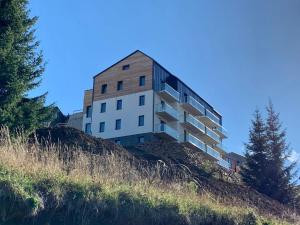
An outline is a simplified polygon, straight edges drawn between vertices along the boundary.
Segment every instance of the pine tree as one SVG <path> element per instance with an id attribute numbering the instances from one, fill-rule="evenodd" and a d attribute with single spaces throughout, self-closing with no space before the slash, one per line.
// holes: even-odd
<path id="1" fill-rule="evenodd" d="M 45 99 L 46 94 L 30 99 L 27 95 L 29 91 L 37 87 L 41 81 L 41 76 L 44 71 L 44 66 L 42 53 L 38 51 L 39 43 L 35 39 L 33 27 L 37 20 L 36 17 L 31 18 L 27 9 L 28 0 L 0 0 L 0 125 L 5 125 L 12 129 L 21 127 L 26 131 L 30 132 L 35 128 L 39 126 L 45 121 L 49 120 L 51 116 L 51 112 L 52 106 L 44 107 Z"/>
<path id="2" fill-rule="evenodd" d="M 267 172 L 266 167 L 267 162 L 268 164 L 267 157 L 268 157 L 267 152 L 267 145 L 266 128 L 263 120 L 259 111 L 255 110 L 254 118 L 252 121 L 252 126 L 249 132 L 249 143 L 245 144 L 246 148 L 246 155 L 245 153 L 246 160 L 246 164 L 242 167 L 241 172 L 242 178 L 245 183 L 250 186 L 262 193 L 266 190 L 266 184 L 264 181 Z"/>
<path id="3" fill-rule="evenodd" d="M 286 143 L 286 134 L 285 130 L 282 130 L 280 121 L 279 120 L 279 114 L 274 111 L 273 104 L 270 102 L 267 108 L 268 116 L 266 125 L 267 145 L 268 156 L 269 164 L 269 174 L 266 181 L 269 185 L 269 187 L 266 191 L 267 195 L 285 204 L 290 203 L 294 200 L 296 195 L 295 190 L 295 186 L 292 180 L 294 176 L 293 170 L 295 166 L 295 162 L 288 165 L 287 160 L 290 154 L 289 147 Z"/>

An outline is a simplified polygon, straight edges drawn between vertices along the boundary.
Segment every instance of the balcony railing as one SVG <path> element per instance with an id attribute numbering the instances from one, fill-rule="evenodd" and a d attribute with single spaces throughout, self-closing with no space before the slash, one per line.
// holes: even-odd
<path id="1" fill-rule="evenodd" d="M 206 128 L 206 133 L 209 137 L 215 141 L 215 142 L 220 143 L 220 139 L 219 135 L 218 135 L 213 131 L 207 127 Z"/>
<path id="2" fill-rule="evenodd" d="M 222 157 L 221 156 L 219 152 L 215 150 L 211 147 L 207 145 L 206 146 L 206 150 L 207 154 L 208 154 L 214 158 L 218 160 Z"/>
<path id="3" fill-rule="evenodd" d="M 177 110 L 168 104 L 166 103 L 162 104 L 157 104 L 156 107 L 156 112 L 163 117 L 164 117 L 168 120 L 178 120 L 178 115 Z"/>
<path id="4" fill-rule="evenodd" d="M 205 113 L 205 109 L 204 106 L 195 99 L 194 98 L 190 96 L 186 96 L 184 99 L 183 106 L 193 114 L 197 116 L 202 115 L 206 114 Z"/>
<path id="5" fill-rule="evenodd" d="M 226 129 L 222 126 L 216 126 L 213 130 L 217 133 L 223 138 L 224 138 L 228 137 L 228 133 Z"/>
<path id="6" fill-rule="evenodd" d="M 218 164 L 222 167 L 228 170 L 230 170 L 230 163 L 225 160 L 221 158 L 220 160 L 219 158 Z"/>
<path id="7" fill-rule="evenodd" d="M 184 122 L 189 124 L 193 126 L 195 128 L 196 128 L 197 131 L 202 131 L 200 132 L 205 133 L 205 125 L 197 119 L 194 117 L 190 115 L 188 115 L 184 118 Z"/>
<path id="8" fill-rule="evenodd" d="M 207 109 L 206 110 L 206 115 L 209 119 L 213 121 L 217 124 L 220 124 L 220 119 Z"/>
<path id="9" fill-rule="evenodd" d="M 219 150 L 222 151 L 224 151 L 226 152 L 228 150 L 226 146 L 221 143 L 218 144 L 217 143 L 215 147 Z"/>
<path id="10" fill-rule="evenodd" d="M 177 91 L 169 85 L 166 83 L 162 83 L 161 86 L 159 93 L 168 100 L 171 101 L 179 101 L 179 96 L 180 96 L 178 91 Z"/>
<path id="11" fill-rule="evenodd" d="M 155 127 L 155 132 L 158 133 L 164 133 L 173 138 L 177 140 L 178 140 L 179 136 L 178 137 L 178 132 L 174 129 L 167 125 L 168 124 L 160 123 L 162 124 L 157 124 Z"/>
<path id="12" fill-rule="evenodd" d="M 201 150 L 205 152 L 205 144 L 200 140 L 194 136 L 190 134 L 189 133 L 186 137 L 186 142 L 188 142 Z"/>

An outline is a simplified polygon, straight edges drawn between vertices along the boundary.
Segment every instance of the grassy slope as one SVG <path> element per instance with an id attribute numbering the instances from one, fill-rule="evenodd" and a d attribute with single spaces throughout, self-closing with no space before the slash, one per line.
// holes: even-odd
<path id="1" fill-rule="evenodd" d="M 195 183 L 176 180 L 165 181 L 160 179 L 159 175 L 150 170 L 145 169 L 146 176 L 140 173 L 140 169 L 133 166 L 127 160 L 111 155 L 92 155 L 88 153 L 79 153 L 70 160 L 60 156 L 57 146 L 49 145 L 47 149 L 37 145 L 32 145 L 23 140 L 12 140 L 0 133 L 0 224 L 22 224 L 57 225 L 62 224 L 71 225 L 113 224 L 117 225 L 130 224 L 168 224 L 172 225 L 197 224 L 210 224 L 221 225 L 234 224 L 238 225 L 271 224 L 290 224 L 271 215 L 263 214 L 254 209 L 241 204 L 235 206 L 231 205 L 225 205 L 213 199 L 208 195 L 199 195 Z M 291 224 L 296 224 L 290 218 Z"/>

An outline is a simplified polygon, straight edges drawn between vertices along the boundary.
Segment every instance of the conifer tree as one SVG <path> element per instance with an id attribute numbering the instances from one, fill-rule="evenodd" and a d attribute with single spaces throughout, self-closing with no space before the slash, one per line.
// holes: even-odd
<path id="1" fill-rule="evenodd" d="M 246 144 L 246 155 L 245 153 L 246 160 L 246 164 L 242 167 L 241 172 L 242 178 L 245 183 L 250 186 L 262 193 L 266 190 L 266 184 L 264 181 L 267 172 L 266 165 L 268 163 L 267 158 L 267 146 L 266 127 L 264 122 L 259 111 L 255 110 L 254 118 L 252 121 L 252 126 L 249 132 L 249 143 Z"/>
<path id="2" fill-rule="evenodd" d="M 27 8 L 28 0 L 0 0 L 0 125 L 5 125 L 12 129 L 20 127 L 29 132 L 40 125 L 44 122 L 49 120 L 51 116 L 51 112 L 52 106 L 44 107 L 45 99 L 45 94 L 31 99 L 27 95 L 29 91 L 37 87 L 41 81 L 41 76 L 44 70 L 43 56 L 39 49 L 39 42 L 35 41 L 34 31 L 33 27 L 37 20 L 37 17 L 30 17 Z"/>
<path id="3" fill-rule="evenodd" d="M 279 120 L 279 114 L 275 112 L 272 102 L 270 102 L 267 108 L 268 116 L 266 124 L 267 146 L 269 164 L 269 173 L 266 181 L 269 187 L 266 190 L 266 194 L 271 197 L 285 204 L 290 203 L 294 200 L 296 195 L 295 190 L 295 186 L 292 181 L 294 176 L 293 170 L 295 167 L 295 162 L 291 163 L 287 163 L 288 158 L 290 155 L 289 147 L 286 142 L 286 134 L 285 130 L 282 130 L 280 121 Z"/>

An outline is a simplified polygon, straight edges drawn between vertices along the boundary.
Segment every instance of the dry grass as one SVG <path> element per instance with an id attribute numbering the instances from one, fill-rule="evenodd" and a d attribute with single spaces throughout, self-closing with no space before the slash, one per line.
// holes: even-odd
<path id="1" fill-rule="evenodd" d="M 209 194 L 201 195 L 197 192 L 197 186 L 192 182 L 187 182 L 188 175 L 181 172 L 176 173 L 172 172 L 172 179 L 164 179 L 165 175 L 169 173 L 170 168 L 166 168 L 163 163 L 158 162 L 154 168 L 119 155 L 110 154 L 96 155 L 82 152 L 78 149 L 70 149 L 66 146 L 58 146 L 48 143 L 45 147 L 36 143 L 30 143 L 21 133 L 12 138 L 6 128 L 1 128 L 0 133 L 0 184 L 0 208 L 3 221 L 11 219 L 7 216 L 8 198 L 1 189 L 9 187 L 8 190 L 17 192 L 16 196 L 22 200 L 34 199 L 33 209 L 30 213 L 22 216 L 30 218 L 39 216 L 43 211 L 47 211 L 47 203 L 57 201 L 56 207 L 58 216 L 53 217 L 61 218 L 66 206 L 75 214 L 82 214 L 81 220 L 74 221 L 69 218 L 69 224 L 94 224 L 91 217 L 98 221 L 106 221 L 102 224 L 169 224 L 173 220 L 172 224 L 289 224 L 281 219 L 268 215 L 261 215 L 256 210 L 243 205 L 233 206 L 223 205 Z M 295 225 L 298 218 L 294 215 L 288 215 Z M 75 204 L 79 206 L 72 211 L 70 207 Z M 12 218 L 18 221 L 20 213 L 15 213 L 19 215 Z M 106 213 L 108 219 L 100 217 Z M 75 196 L 80 195 L 80 202 Z M 55 201 L 48 196 L 55 196 Z M 43 196 L 47 191 L 47 197 Z M 67 197 L 71 193 L 73 197 Z M 57 219 L 53 219 L 58 224 Z M 12 185 L 8 186 L 10 181 Z"/>

